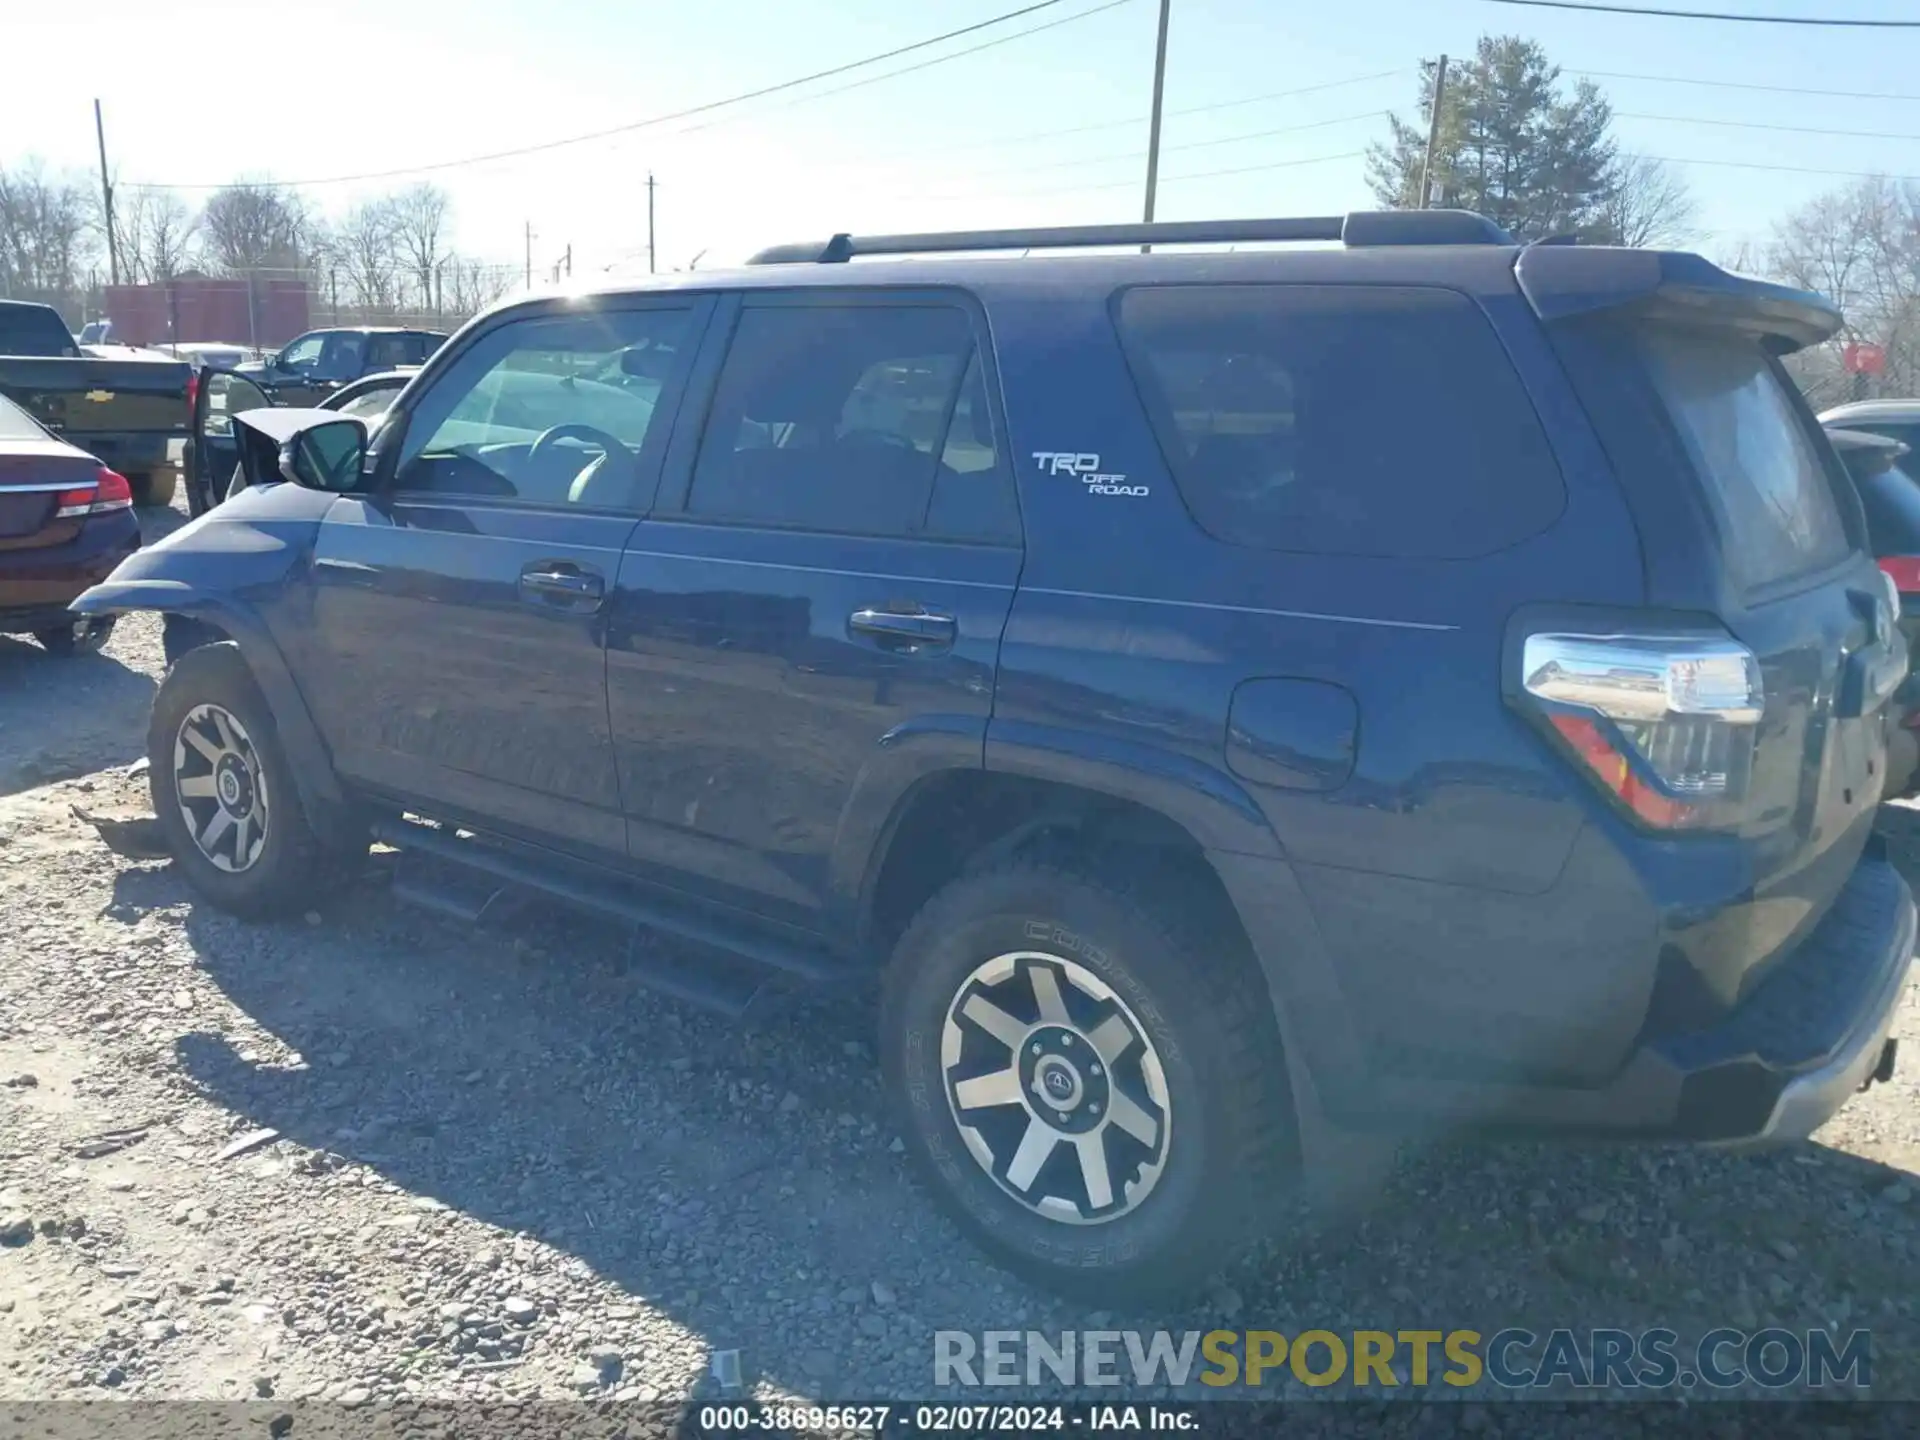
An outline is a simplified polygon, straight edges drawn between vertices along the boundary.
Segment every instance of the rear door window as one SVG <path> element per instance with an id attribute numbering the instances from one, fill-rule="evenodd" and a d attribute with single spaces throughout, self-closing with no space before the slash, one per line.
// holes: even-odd
<path id="1" fill-rule="evenodd" d="M 1499 550 L 1546 528 L 1565 508 L 1564 486 L 1541 424 L 1497 336 L 1475 303 L 1455 291 L 1417 287 L 1252 285 L 1141 287 L 1123 294 L 1117 316 L 1134 373 L 1179 490 L 1197 521 L 1219 540 L 1271 550 L 1396 557 L 1471 557 Z"/>
<path id="2" fill-rule="evenodd" d="M 1005 481 L 994 450 L 968 317 L 958 308 L 934 304 L 832 306 L 773 304 L 743 310 L 720 376 L 694 472 L 687 508 L 692 515 L 742 523 L 852 534 L 906 536 L 929 529 L 967 539 L 1000 538 L 1008 526 L 999 497 Z"/>
<path id="3" fill-rule="evenodd" d="M 1721 332 L 1664 327 L 1649 328 L 1643 342 L 1656 388 L 1703 485 L 1722 530 L 1729 564 L 1747 587 L 1760 586 L 1823 569 L 1844 559 L 1852 547 L 1828 470 L 1790 396 L 1777 365 L 1753 341 Z"/>

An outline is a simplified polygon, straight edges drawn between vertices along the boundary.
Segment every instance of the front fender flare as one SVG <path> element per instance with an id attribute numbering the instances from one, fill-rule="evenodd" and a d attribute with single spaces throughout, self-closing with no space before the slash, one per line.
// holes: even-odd
<path id="1" fill-rule="evenodd" d="M 320 828 L 346 806 L 346 797 L 310 711 L 278 645 L 255 609 L 229 594 L 208 590 L 189 581 L 159 577 L 110 579 L 85 591 L 69 608 L 80 615 L 103 615 L 143 611 L 182 616 L 212 625 L 236 642 L 266 701 L 295 776 L 310 822 Z"/>

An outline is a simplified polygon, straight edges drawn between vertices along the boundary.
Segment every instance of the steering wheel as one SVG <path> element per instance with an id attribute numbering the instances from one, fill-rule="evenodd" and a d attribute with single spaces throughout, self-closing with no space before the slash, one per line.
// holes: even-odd
<path id="1" fill-rule="evenodd" d="M 634 459 L 633 452 L 619 440 L 608 433 L 586 424 L 566 423 L 548 428 L 539 435 L 529 450 L 527 459 L 530 465 L 540 461 L 550 454 L 560 441 L 570 439 L 585 441 L 601 449 L 606 459 L 629 463 Z"/>
<path id="2" fill-rule="evenodd" d="M 838 437 L 838 444 L 862 448 L 878 448 L 917 451 L 917 447 L 910 438 L 897 432 L 862 428 L 850 430 Z"/>

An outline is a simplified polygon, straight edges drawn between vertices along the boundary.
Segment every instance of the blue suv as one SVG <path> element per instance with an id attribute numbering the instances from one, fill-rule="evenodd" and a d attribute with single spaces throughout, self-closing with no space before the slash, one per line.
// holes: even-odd
<path id="1" fill-rule="evenodd" d="M 250 488 L 124 563 L 78 610 L 165 612 L 172 664 L 152 709 L 152 796 L 182 870 L 207 901 L 248 917 L 302 909 L 361 866 L 372 838 L 401 848 L 404 893 L 473 916 L 503 893 L 547 893 L 687 943 L 635 950 L 634 963 L 671 994 L 734 1012 L 770 986 L 881 987 L 879 1050 L 911 1152 L 956 1219 L 997 1255 L 1050 1284 L 1108 1295 L 1177 1289 L 1206 1275 L 1342 1137 L 1529 1131 L 1745 1144 L 1801 1138 L 1894 1062 L 1888 1032 L 1915 942 L 1911 895 L 1870 838 L 1905 647 L 1843 475 L 1779 358 L 1834 334 L 1840 317 L 1819 298 L 1730 276 L 1692 255 L 1514 242 L 1480 216 L 1436 210 L 1305 219 L 871 237 L 771 249 L 744 270 L 502 305 L 447 342 L 378 421 L 272 408 L 241 414 L 234 432 Z"/>

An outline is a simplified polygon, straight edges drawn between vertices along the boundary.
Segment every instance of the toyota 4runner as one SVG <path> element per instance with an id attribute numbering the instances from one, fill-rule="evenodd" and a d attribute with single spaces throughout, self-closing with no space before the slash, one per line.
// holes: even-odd
<path id="1" fill-rule="evenodd" d="M 1306 219 L 835 239 L 765 251 L 745 270 L 502 305 L 449 341 L 376 424 L 313 411 L 254 410 L 234 427 L 251 487 L 123 564 L 78 610 L 166 612 L 172 665 L 152 707 L 152 796 L 181 868 L 206 900 L 246 916 L 301 910 L 379 840 L 403 850 L 402 883 L 444 909 L 478 915 L 497 891 L 537 890 L 684 940 L 633 958 L 663 990 L 734 1012 L 772 985 L 881 985 L 879 1049 L 911 1152 L 956 1220 L 998 1255 L 1050 1283 L 1111 1294 L 1191 1284 L 1246 1235 L 1328 1136 L 1524 1132 L 1748 1144 L 1803 1138 L 1893 1061 L 1888 1033 L 1914 945 L 1911 895 L 1870 838 L 1905 647 L 1843 476 L 1780 359 L 1835 332 L 1830 306 L 1680 254 L 1513 242 L 1478 215 L 1427 211 Z M 1182 243 L 1319 246 L 1138 252 Z"/>

